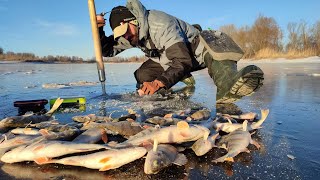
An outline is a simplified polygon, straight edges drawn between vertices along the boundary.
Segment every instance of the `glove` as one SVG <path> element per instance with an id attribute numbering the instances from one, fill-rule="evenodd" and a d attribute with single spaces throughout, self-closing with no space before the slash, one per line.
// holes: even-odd
<path id="1" fill-rule="evenodd" d="M 153 94 L 161 88 L 165 86 L 162 82 L 158 80 L 155 80 L 151 82 L 144 82 L 142 88 L 138 90 L 138 92 L 140 96 L 143 95 L 151 95 Z"/>
<path id="2" fill-rule="evenodd" d="M 104 26 L 105 26 L 105 20 L 107 19 L 104 19 L 104 16 L 100 14 L 96 16 L 97 22 L 97 24 L 98 28 Z"/>

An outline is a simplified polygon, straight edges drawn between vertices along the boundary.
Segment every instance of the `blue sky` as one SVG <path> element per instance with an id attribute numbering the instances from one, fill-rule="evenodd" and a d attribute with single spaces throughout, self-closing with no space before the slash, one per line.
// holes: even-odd
<path id="1" fill-rule="evenodd" d="M 0 45 L 5 51 L 24 52 L 30 52 L 40 56 L 51 55 L 56 55 L 79 56 L 85 58 L 90 58 L 94 56 L 93 44 L 87 2 L 87 0 L 0 0 Z M 221 25 L 234 24 L 238 27 L 246 25 L 252 25 L 257 17 L 261 14 L 268 17 L 273 17 L 285 32 L 288 22 L 299 22 L 302 20 L 306 21 L 309 25 L 313 24 L 320 19 L 320 0 L 245 0 L 241 1 L 235 0 L 224 1 L 208 0 L 199 0 L 195 1 L 187 0 L 141 0 L 147 9 L 154 9 L 166 12 L 188 22 L 191 24 L 198 23 L 204 28 L 218 29 Z M 125 5 L 126 0 L 95 0 L 96 8 L 97 12 L 110 11 L 114 6 L 121 5 Z M 132 50 L 123 53 L 123 56 L 129 56 L 137 53 L 140 51 Z M 111 34 L 111 29 L 107 26 L 105 30 L 107 34 Z"/>

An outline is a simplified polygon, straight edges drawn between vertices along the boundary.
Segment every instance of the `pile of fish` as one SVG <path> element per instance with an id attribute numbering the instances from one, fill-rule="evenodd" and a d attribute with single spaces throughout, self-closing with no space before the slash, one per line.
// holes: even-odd
<path id="1" fill-rule="evenodd" d="M 97 116 L 93 114 L 82 116 L 73 116 L 73 123 L 65 124 L 60 124 L 52 115 L 64 100 L 58 99 L 50 111 L 43 115 L 36 115 L 32 114 L 20 116 L 8 117 L 0 121 L 0 131 L 2 134 L 0 140 L 0 157 L 2 162 L 7 163 L 13 163 L 29 161 L 33 161 L 39 165 L 52 163 L 75 166 L 80 166 L 101 171 L 105 171 L 117 168 L 141 158 L 145 157 L 144 170 L 145 174 L 155 174 L 172 165 L 184 166 L 188 161 L 183 152 L 186 148 L 192 149 L 196 156 L 202 156 L 214 148 L 223 148 L 227 150 L 227 153 L 221 157 L 216 159 L 212 159 L 213 164 L 226 161 L 234 161 L 233 158 L 242 152 L 250 152 L 248 149 L 249 144 L 253 144 L 259 149 L 260 145 L 251 138 L 254 130 L 259 129 L 269 114 L 269 110 L 261 110 L 261 115 L 259 121 L 256 113 L 247 113 L 239 115 L 219 114 L 212 116 L 210 111 L 205 109 L 191 113 L 191 110 L 185 110 L 166 115 L 162 117 L 158 116 L 153 117 L 142 120 L 139 114 L 130 109 L 128 115 L 117 119 L 113 119 L 109 117 Z M 185 145 L 190 143 L 189 147 Z"/>

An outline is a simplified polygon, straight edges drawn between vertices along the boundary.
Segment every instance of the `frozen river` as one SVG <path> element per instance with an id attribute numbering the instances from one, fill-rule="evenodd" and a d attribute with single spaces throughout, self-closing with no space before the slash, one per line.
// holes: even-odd
<path id="1" fill-rule="evenodd" d="M 235 158 L 235 163 L 223 163 L 217 164 L 211 163 L 212 157 L 217 157 L 215 148 L 203 157 L 196 157 L 193 152 L 187 150 L 188 164 L 181 167 L 173 166 L 156 175 L 144 175 L 143 170 L 143 158 L 118 169 L 105 172 L 59 165 L 53 165 L 39 166 L 33 163 L 1 164 L 0 179 L 101 179 L 105 178 L 124 179 L 160 179 L 164 178 L 175 179 L 320 179 L 320 119 L 320 59 L 319 61 L 290 63 L 281 63 L 266 62 L 257 64 L 265 73 L 264 85 L 259 92 L 236 103 L 239 108 L 244 112 L 250 111 L 260 113 L 260 109 L 269 108 L 271 113 L 261 129 L 253 137 L 264 147 L 258 150 L 251 146 L 251 153 L 242 153 Z M 105 64 L 106 74 L 106 84 L 107 96 L 101 96 L 101 85 L 72 87 L 57 89 L 43 89 L 42 85 L 48 83 L 66 83 L 82 81 L 97 82 L 98 76 L 95 64 L 50 64 L 10 63 L 0 62 L 0 118 L 16 115 L 18 110 L 13 106 L 13 101 L 36 99 L 48 99 L 60 97 L 83 96 L 87 98 L 86 111 L 61 112 L 54 115 L 62 122 L 72 122 L 71 117 L 76 115 L 91 114 L 119 117 L 126 113 L 128 109 L 139 110 L 143 109 L 150 115 L 160 113 L 155 111 L 161 109 L 164 113 L 170 109 L 203 108 L 211 109 L 214 114 L 216 110 L 215 103 L 215 94 L 216 88 L 205 70 L 192 73 L 196 80 L 196 86 L 189 98 L 182 101 L 175 101 L 171 104 L 165 102 L 151 103 L 131 96 L 135 89 L 135 81 L 133 73 L 141 64 Z M 179 83 L 173 89 L 181 89 L 184 85 Z M 250 62 L 240 63 L 241 68 Z M 296 158 L 292 160 L 286 156 L 291 155 Z"/>

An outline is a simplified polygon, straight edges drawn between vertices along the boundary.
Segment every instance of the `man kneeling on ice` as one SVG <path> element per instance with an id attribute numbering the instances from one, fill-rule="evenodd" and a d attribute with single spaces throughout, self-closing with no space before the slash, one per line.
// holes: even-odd
<path id="1" fill-rule="evenodd" d="M 188 85 L 194 85 L 195 81 L 191 74 L 191 72 L 203 69 L 207 67 L 209 75 L 213 80 L 217 87 L 216 99 L 218 103 L 231 103 L 236 101 L 243 97 L 251 94 L 256 91 L 262 86 L 263 76 L 264 75 L 261 69 L 253 65 L 247 66 L 237 72 L 237 63 L 243 55 L 241 48 L 228 36 L 222 32 L 210 30 L 202 30 L 199 25 L 191 25 L 177 18 L 163 12 L 154 10 L 148 10 L 137 0 L 128 0 L 126 7 L 122 6 L 118 6 L 112 9 L 109 20 L 113 35 L 106 36 L 103 30 L 105 23 L 104 17 L 98 14 L 97 19 L 101 41 L 103 56 L 107 57 L 111 57 L 128 48 L 137 47 L 141 49 L 149 59 L 142 64 L 134 73 L 137 83 L 138 91 L 140 95 L 153 94 L 162 88 L 168 89 L 180 81 L 184 82 Z"/>

